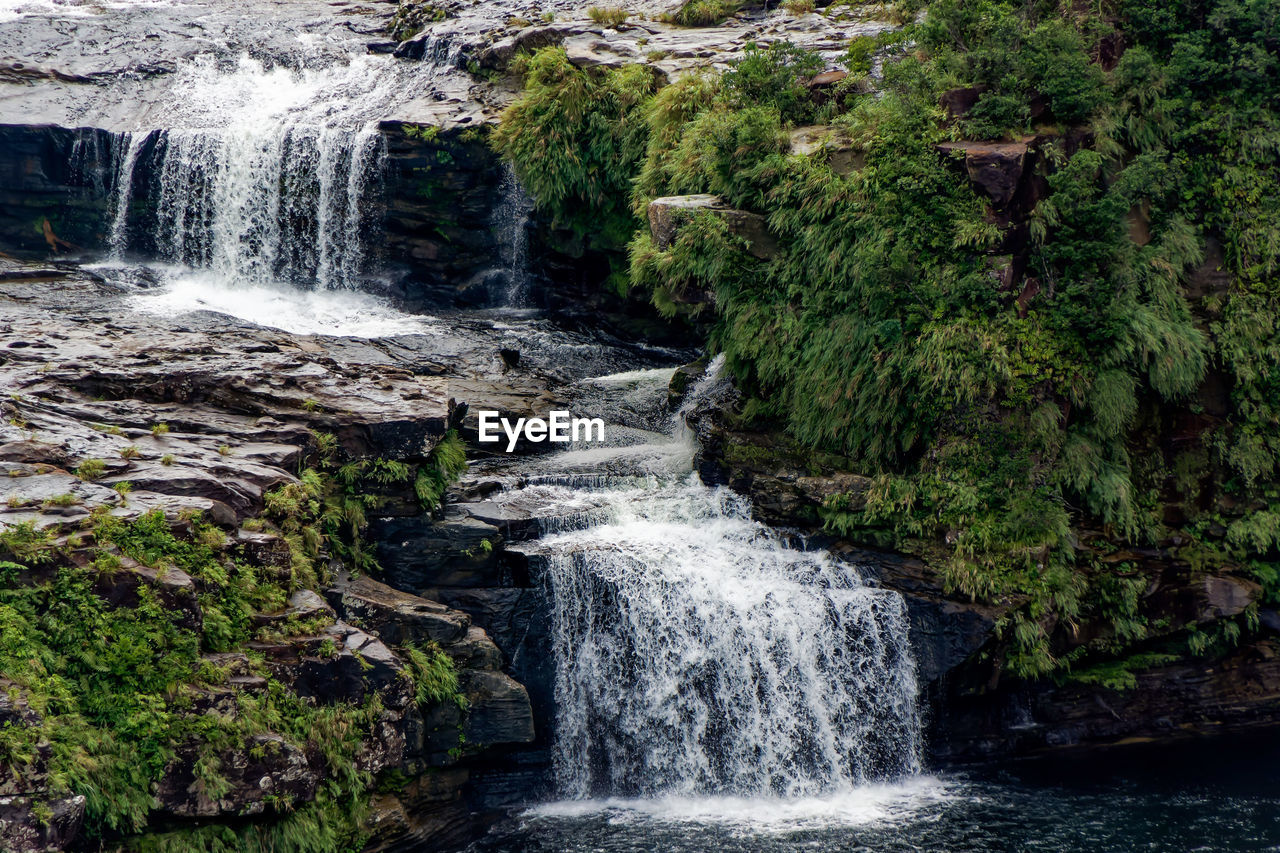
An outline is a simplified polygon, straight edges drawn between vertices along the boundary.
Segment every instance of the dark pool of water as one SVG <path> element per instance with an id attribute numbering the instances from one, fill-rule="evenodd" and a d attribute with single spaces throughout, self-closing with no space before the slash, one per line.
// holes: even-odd
<path id="1" fill-rule="evenodd" d="M 473 847 L 471 853 L 641 853 L 746 853 L 890 851 L 1238 851 L 1280 850 L 1280 734 L 1254 733 L 1248 736 L 1099 750 L 1066 758 L 1043 758 L 980 771 L 945 773 L 818 800 L 785 801 L 674 797 L 663 800 L 550 803 L 511 817 Z"/>

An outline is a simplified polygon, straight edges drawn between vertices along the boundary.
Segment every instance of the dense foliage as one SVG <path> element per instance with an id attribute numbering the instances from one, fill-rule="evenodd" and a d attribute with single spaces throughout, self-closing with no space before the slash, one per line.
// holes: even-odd
<path id="1" fill-rule="evenodd" d="M 401 462 L 373 459 L 338 464 L 334 437 L 316 433 L 315 467 L 266 496 L 266 511 L 244 527 L 281 534 L 292 552 L 292 565 L 285 570 L 261 569 L 234 554 L 223 531 L 194 513 L 185 513 L 177 526 L 158 509 L 124 522 L 104 507 L 93 512 L 82 530 L 63 537 L 29 523 L 0 529 L 0 685 L 18 705 L 39 715 L 38 724 L 0 726 L 0 774 L 46 774 L 51 795 L 81 794 L 87 798 L 86 831 L 90 839 L 126 836 L 145 829 L 155 806 L 154 787 L 173 761 L 192 762 L 197 783 L 214 800 L 228 789 L 219 767 L 228 750 L 261 749 L 251 739 L 267 732 L 323 759 L 325 773 L 314 800 L 298 804 L 279 796 L 268 803 L 274 820 L 212 825 L 127 840 L 128 849 L 328 851 L 360 849 L 373 779 L 357 759 L 382 710 L 377 692 L 361 704 L 321 704 L 297 697 L 273 676 L 262 655 L 247 645 L 254 639 L 280 640 L 321 631 L 332 618 L 255 627 L 253 614 L 279 612 L 296 589 L 324 589 L 332 557 L 354 571 L 375 566 L 362 537 L 366 510 L 384 503 L 377 491 L 394 484 L 413 485 L 426 511 L 437 508 L 444 487 L 466 467 L 459 439 L 451 432 L 417 471 Z M 424 708 L 443 702 L 463 704 L 453 660 L 435 647 L 406 649 L 404 672 Z M 153 584 L 133 582 L 137 601 L 111 605 L 107 596 L 129 561 L 160 575 L 181 570 L 195 582 L 187 606 L 199 611 L 198 630 L 180 601 Z M 252 672 L 266 679 L 263 691 L 249 692 L 228 688 L 230 668 L 214 653 L 240 651 Z"/>
<path id="2" fill-rule="evenodd" d="M 1146 635 L 1134 563 L 1106 556 L 1127 544 L 1162 543 L 1193 567 L 1252 570 L 1274 599 L 1279 588 L 1280 349 L 1276 277 L 1280 248 L 1280 10 L 1272 0 L 1127 0 L 1094 8 L 1052 0 L 937 0 L 918 25 L 849 47 L 850 77 L 824 99 L 811 98 L 802 83 L 821 65 L 788 44 L 753 51 L 721 77 L 686 77 L 648 97 L 602 107 L 578 94 L 623 73 L 577 70 L 547 51 L 534 56 L 577 82 L 540 75 L 503 121 L 504 151 L 524 174 L 579 162 L 573 142 L 560 151 L 536 140 L 545 128 L 528 120 L 531 104 L 558 100 L 571 125 L 556 128 L 558 145 L 601 119 L 623 117 L 627 141 L 605 140 L 611 187 L 633 186 L 632 209 L 640 213 L 654 196 L 711 192 L 736 207 L 763 213 L 782 248 L 769 261 L 756 260 L 719 217 L 693 216 L 663 250 L 640 228 L 629 245 L 631 278 L 666 314 L 700 312 L 713 295 L 712 347 L 722 351 L 750 399 L 743 418 L 782 426 L 805 447 L 843 455 L 851 469 L 876 475 L 869 494 L 830 501 L 828 526 L 855 539 L 924 553 L 942 568 L 951 587 L 977 597 L 1025 602 L 1008 622 L 1008 664 L 1025 676 L 1057 670 L 1088 650 L 1059 655 L 1050 634 L 1087 618 L 1110 624 L 1098 646 L 1112 653 Z M 1021 212 L 996 211 L 938 143 L 962 139 L 1025 140 L 1032 144 L 1038 197 Z M 790 154 L 790 129 L 820 121 L 858 155 L 858 168 L 836 170 L 826 152 Z M 972 106 L 951 116 L 940 104 L 954 90 L 973 94 Z M 538 202 L 562 217 L 565 199 L 533 184 Z M 1012 289 L 1001 288 L 999 276 L 1014 258 L 1026 268 Z M 871 57 L 883 58 L 884 78 L 870 85 Z M 584 192 L 572 198 L 573 216 L 584 217 Z"/>

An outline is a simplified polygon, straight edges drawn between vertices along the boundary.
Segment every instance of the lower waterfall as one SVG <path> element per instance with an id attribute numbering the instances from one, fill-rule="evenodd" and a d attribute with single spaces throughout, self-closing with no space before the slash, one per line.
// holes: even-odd
<path id="1" fill-rule="evenodd" d="M 856 572 L 823 552 L 798 550 L 750 519 L 748 502 L 728 491 L 685 480 L 617 490 L 607 507 L 605 520 L 545 539 L 547 578 L 552 592 L 558 715 L 555 755 L 558 782 L 565 796 L 696 794 L 815 796 L 919 771 L 919 730 L 915 710 L 916 688 L 903 601 L 898 594 L 867 586 Z"/>
<path id="2" fill-rule="evenodd" d="M 495 499 L 544 507 L 543 538 L 527 547 L 549 593 L 555 674 L 554 772 L 559 795 L 574 800 L 608 797 L 742 797 L 784 799 L 836 796 L 862 786 L 912 776 L 921 770 L 921 733 L 905 602 L 898 593 L 869 584 L 856 567 L 752 520 L 749 501 L 725 488 L 708 488 L 691 472 L 692 438 L 678 415 L 667 436 L 652 431 L 653 417 L 636 401 L 665 399 L 666 372 L 640 371 L 591 381 L 592 393 L 612 384 L 614 404 L 593 399 L 633 425 L 613 427 L 619 446 L 551 454 L 526 476 L 523 487 Z M 714 384 L 719 360 L 689 396 L 695 400 Z"/>

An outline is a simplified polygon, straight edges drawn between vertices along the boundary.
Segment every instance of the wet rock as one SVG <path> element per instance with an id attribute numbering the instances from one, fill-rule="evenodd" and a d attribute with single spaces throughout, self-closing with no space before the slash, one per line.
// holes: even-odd
<path id="1" fill-rule="evenodd" d="M 502 653 L 484 630 L 472 625 L 463 638 L 448 645 L 445 650 L 454 660 L 458 667 L 465 669 L 491 670 L 496 671 L 501 669 L 503 664 Z"/>
<path id="2" fill-rule="evenodd" d="M 1229 726 L 1245 726 L 1272 721 L 1280 710 L 1280 646 L 1275 638 L 1248 641 L 1219 659 L 1191 658 L 1135 671 L 1133 688 L 1117 689 L 1068 681 L 1062 685 L 1048 679 L 1005 691 L 950 692 L 942 703 L 946 713 L 933 716 L 929 741 L 936 760 L 953 762 L 980 760 L 1046 750 L 1145 739 L 1160 739 L 1218 732 Z"/>
<path id="3" fill-rule="evenodd" d="M 496 526 L 465 515 L 462 511 L 451 510 L 443 520 L 429 524 L 417 519 L 378 519 L 371 522 L 371 531 L 378 542 L 378 559 L 388 583 L 398 589 L 412 591 L 443 587 L 480 587 L 497 585 L 501 579 L 497 553 L 503 537 Z"/>
<path id="4" fill-rule="evenodd" d="M 40 851 L 58 851 L 67 849 L 78 835 L 84 819 L 86 799 L 83 795 L 63 798 L 45 798 L 0 796 L 0 846 L 8 853 L 36 853 Z"/>
<path id="5" fill-rule="evenodd" d="M 368 851 L 460 848 L 474 837 L 474 825 L 468 815 L 468 807 L 460 794 L 470 779 L 469 769 L 462 767 L 439 768 L 415 779 L 395 794 L 378 794 L 370 801 L 374 818 L 370 828 L 372 835 L 366 847 Z"/>
<path id="6" fill-rule="evenodd" d="M 767 259 L 776 254 L 778 247 L 777 241 L 768 231 L 764 217 L 758 214 L 731 208 L 716 195 L 701 194 L 697 195 L 663 197 L 653 200 L 648 207 L 648 220 L 655 245 L 662 250 L 668 248 L 675 239 L 681 223 L 692 216 L 707 213 L 722 219 L 732 233 L 748 241 L 748 251 L 757 258 Z"/>
<path id="7" fill-rule="evenodd" d="M 523 686 L 504 673 L 491 671 L 469 671 L 464 674 L 462 686 L 468 702 L 464 726 L 465 739 L 468 746 L 489 746 L 499 744 L 531 743 L 535 737 L 533 717 L 528 694 Z"/>

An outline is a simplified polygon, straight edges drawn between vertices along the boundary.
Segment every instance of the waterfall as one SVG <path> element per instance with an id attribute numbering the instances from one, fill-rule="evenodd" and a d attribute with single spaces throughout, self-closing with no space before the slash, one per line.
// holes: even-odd
<path id="1" fill-rule="evenodd" d="M 854 567 L 751 520 L 749 501 L 723 488 L 707 488 L 690 471 L 691 452 L 651 452 L 641 447 L 632 456 L 648 466 L 630 476 L 585 474 L 528 479 L 509 499 L 525 506 L 538 502 L 554 514 L 543 522 L 544 538 L 528 548 L 542 570 L 551 604 L 556 693 L 555 772 L 561 793 L 568 798 L 717 795 L 788 798 L 822 796 L 920 772 L 921 738 L 905 602 L 898 593 L 873 586 Z M 687 408 L 718 390 L 719 360 L 688 396 Z M 688 446 L 693 440 L 677 416 L 665 448 Z M 650 466 L 655 457 L 673 462 L 664 473 Z"/>
<path id="2" fill-rule="evenodd" d="M 503 292 L 494 295 L 496 304 L 517 307 L 522 306 L 528 298 L 529 281 L 528 234 L 529 219 L 533 208 L 533 200 L 524 189 L 510 164 L 505 164 L 500 190 L 502 201 L 494 210 L 491 218 L 492 226 L 497 234 L 503 276 L 499 277 Z"/>
<path id="3" fill-rule="evenodd" d="M 166 260 L 211 271 L 222 281 L 239 284 L 284 283 L 326 289 L 351 288 L 372 265 L 368 246 L 376 245 L 380 220 L 379 191 L 386 151 L 377 125 L 393 105 L 422 91 L 459 63 L 458 49 L 441 40 L 433 42 L 422 63 L 403 62 L 380 56 L 351 56 L 347 61 L 316 68 L 275 67 L 244 54 L 232 63 L 203 55 L 181 65 L 165 115 L 166 129 L 130 134 L 119 167 L 110 237 L 112 251 L 118 258 L 132 246 L 130 219 L 139 207 L 154 220 L 155 249 Z M 145 160 L 148 178 L 140 182 L 135 173 Z"/>

